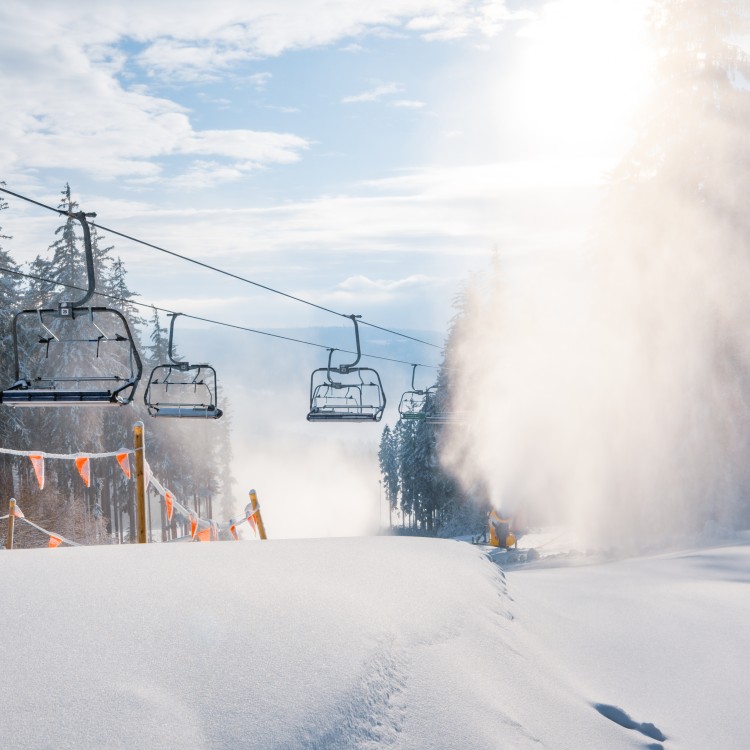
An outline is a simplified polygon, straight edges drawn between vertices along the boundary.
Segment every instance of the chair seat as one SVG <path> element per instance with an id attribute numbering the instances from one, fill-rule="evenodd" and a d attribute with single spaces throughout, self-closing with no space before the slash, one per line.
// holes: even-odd
<path id="1" fill-rule="evenodd" d="M 213 405 L 195 404 L 166 404 L 162 405 L 157 403 L 148 405 L 149 414 L 153 417 L 192 418 L 215 419 L 220 418 L 223 414 L 222 410 Z"/>
<path id="2" fill-rule="evenodd" d="M 122 401 L 111 391 L 83 391 L 44 389 L 9 389 L 0 393 L 0 403 L 16 407 L 31 406 L 109 405 L 125 405 L 129 401 Z"/>

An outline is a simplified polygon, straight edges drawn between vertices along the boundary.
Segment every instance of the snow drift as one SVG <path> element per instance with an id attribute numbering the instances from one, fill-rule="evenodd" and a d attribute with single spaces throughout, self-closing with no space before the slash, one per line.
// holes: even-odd
<path id="1" fill-rule="evenodd" d="M 750 645 L 749 548 L 744 546 L 687 555 L 587 567 L 526 569 L 505 573 L 469 544 L 443 540 L 368 538 L 270 542 L 135 546 L 17 551 L 0 553 L 0 598 L 6 643 L 0 658 L 0 687 L 7 707 L 0 715 L 0 745 L 17 748 L 465 748 L 610 748 L 742 746 L 743 714 L 750 678 L 740 664 Z"/>

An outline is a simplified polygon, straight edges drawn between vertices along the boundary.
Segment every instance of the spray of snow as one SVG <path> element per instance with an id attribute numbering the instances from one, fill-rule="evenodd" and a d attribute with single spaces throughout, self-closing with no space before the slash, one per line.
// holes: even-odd
<path id="1" fill-rule="evenodd" d="M 494 504 L 510 511 L 525 510 L 531 519 L 573 523 L 582 535 L 624 546 L 662 541 L 665 534 L 685 534 L 705 526 L 746 523 L 750 478 L 747 457 L 750 446 L 750 412 L 747 395 L 750 375 L 749 298 L 750 260 L 742 245 L 747 227 L 739 200 L 747 186 L 734 164 L 742 142 L 737 126 L 717 109 L 702 113 L 663 164 L 656 180 L 644 179 L 637 190 L 612 184 L 587 248 L 539 263 L 499 269 L 492 280 L 476 285 L 468 292 L 467 315 L 457 327 L 448 366 L 453 368 L 452 408 L 471 413 L 465 424 L 450 426 L 442 458 L 467 486 L 486 485 Z M 710 190 L 703 190 L 701 175 L 710 181 Z M 710 156 L 703 155 L 705 143 L 713 144 Z"/>

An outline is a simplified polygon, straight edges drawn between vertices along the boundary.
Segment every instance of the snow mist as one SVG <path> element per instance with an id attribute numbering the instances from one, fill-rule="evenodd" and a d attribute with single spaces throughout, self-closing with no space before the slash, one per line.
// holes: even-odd
<path id="1" fill-rule="evenodd" d="M 529 273 L 514 280 L 512 291 L 497 283 L 485 301 L 474 301 L 480 312 L 457 336 L 456 345 L 446 364 L 453 369 L 450 408 L 469 411 L 467 420 L 448 427 L 443 453 L 444 462 L 469 488 L 483 484 L 497 508 L 528 513 L 529 521 L 574 523 L 580 532 L 610 533 L 608 543 L 629 542 L 700 528 L 710 519 L 726 525 L 739 517 L 750 487 L 750 418 L 747 400 L 750 366 L 750 340 L 746 332 L 750 313 L 750 296 L 744 292 L 750 277 L 747 259 L 734 257 L 729 249 L 705 255 L 697 238 L 704 232 L 687 213 L 673 211 L 671 250 L 645 267 L 622 251 L 601 263 L 580 264 L 552 274 Z M 717 237 L 713 248 L 727 247 Z"/>
<path id="2" fill-rule="evenodd" d="M 648 116 L 633 149 L 610 179 L 588 247 L 574 257 L 564 256 L 537 266 L 499 268 L 492 280 L 469 287 L 465 315 L 458 321 L 448 356 L 451 409 L 470 412 L 467 419 L 446 429 L 442 460 L 470 488 L 486 490 L 496 507 L 527 514 L 530 522 L 571 523 L 585 539 L 630 549 L 718 527 L 747 524 L 750 519 L 750 255 L 747 251 L 750 223 L 743 202 L 748 194 L 750 150 L 742 118 L 748 114 L 750 92 L 734 84 L 727 44 L 702 38 L 717 28 L 707 17 L 714 12 L 708 3 L 697 3 L 694 16 L 674 24 L 669 4 L 656 4 L 663 9 L 659 30 L 663 52 Z"/>

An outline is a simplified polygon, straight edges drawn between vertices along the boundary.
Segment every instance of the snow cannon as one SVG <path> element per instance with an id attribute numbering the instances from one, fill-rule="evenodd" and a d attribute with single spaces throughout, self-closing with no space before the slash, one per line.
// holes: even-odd
<path id="1" fill-rule="evenodd" d="M 501 515 L 494 509 L 489 514 L 488 521 L 490 544 L 496 547 L 509 548 L 517 546 L 517 539 L 515 535 L 511 530 L 512 518 L 506 518 Z"/>

